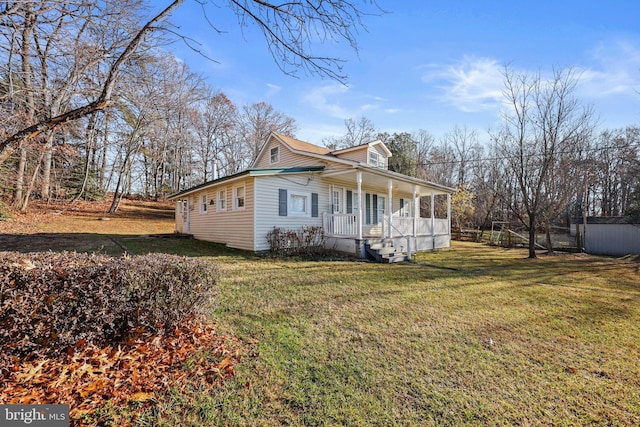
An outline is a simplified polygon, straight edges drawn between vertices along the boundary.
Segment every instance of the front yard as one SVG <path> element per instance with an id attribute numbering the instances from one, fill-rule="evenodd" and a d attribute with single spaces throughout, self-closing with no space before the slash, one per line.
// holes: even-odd
<path id="1" fill-rule="evenodd" d="M 83 250 L 96 250 L 112 254 L 125 250 L 132 255 L 156 252 L 203 257 L 219 266 L 220 299 L 212 317 L 221 336 L 240 337 L 246 352 L 235 368 L 235 376 L 222 386 L 206 393 L 190 387 L 173 387 L 148 409 L 106 407 L 101 413 L 116 426 L 133 413 L 139 425 L 385 425 L 640 425 L 640 263 L 631 261 L 579 255 L 540 256 L 537 260 L 525 259 L 526 252 L 455 242 L 451 250 L 420 254 L 414 264 L 390 265 L 334 260 L 299 260 L 265 257 L 226 249 L 218 245 L 190 240 L 154 238 L 130 233 L 135 224 L 116 218 L 106 222 L 86 218 L 89 229 L 76 229 L 82 221 L 62 215 L 68 227 L 55 224 L 50 214 L 40 240 L 56 250 L 54 233 L 59 229 L 67 244 L 79 235 Z M 146 218 L 142 233 L 171 231 L 171 218 L 158 219 L 157 231 Z M 4 235 L 19 248 L 28 244 L 30 236 Z M 37 250 L 34 245 L 22 251 Z M 105 231 L 95 225 L 106 224 Z"/>
<path id="2" fill-rule="evenodd" d="M 197 396 L 184 407 L 171 400 L 164 413 L 170 424 L 181 424 L 185 415 L 194 424 L 245 425 L 492 425 L 499 424 L 550 425 L 636 425 L 640 424 L 640 264 L 605 258 L 565 255 L 527 260 L 523 251 L 491 248 L 474 244 L 455 243 L 452 250 L 423 254 L 411 265 L 388 265 L 332 261 L 294 261 L 224 256 L 211 259 L 221 265 L 221 299 L 214 318 L 237 336 L 255 343 L 255 354 L 237 367 L 236 377 L 215 395 Z"/>

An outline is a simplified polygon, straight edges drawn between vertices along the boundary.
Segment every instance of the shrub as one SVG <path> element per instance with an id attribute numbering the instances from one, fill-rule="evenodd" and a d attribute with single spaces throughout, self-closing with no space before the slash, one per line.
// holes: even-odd
<path id="1" fill-rule="evenodd" d="M 267 240 L 269 243 L 271 251 L 276 253 L 290 255 L 311 254 L 324 252 L 326 243 L 326 238 L 323 227 L 309 226 L 304 226 L 300 229 L 294 230 L 274 227 L 274 229 L 267 233 Z"/>
<path id="2" fill-rule="evenodd" d="M 82 342 L 105 343 L 121 342 L 134 333 L 156 333 L 169 331 L 186 318 L 200 316 L 208 309 L 212 308 L 217 291 L 215 266 L 203 260 L 158 254 L 132 257 L 115 257 L 70 253 L 55 253 L 23 254 L 0 252 L 0 345 L 6 353 L 18 356 L 28 356 L 36 353 L 55 354 Z"/>

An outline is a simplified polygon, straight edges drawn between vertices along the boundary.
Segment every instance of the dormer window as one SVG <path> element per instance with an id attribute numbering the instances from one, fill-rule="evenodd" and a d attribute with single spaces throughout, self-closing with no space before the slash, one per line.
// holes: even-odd
<path id="1" fill-rule="evenodd" d="M 368 164 L 375 167 L 382 168 L 386 168 L 386 158 L 382 155 L 376 151 L 370 150 L 369 153 L 369 159 Z"/>
<path id="2" fill-rule="evenodd" d="M 270 149 L 270 163 L 275 163 L 279 162 L 279 147 L 277 146 Z"/>

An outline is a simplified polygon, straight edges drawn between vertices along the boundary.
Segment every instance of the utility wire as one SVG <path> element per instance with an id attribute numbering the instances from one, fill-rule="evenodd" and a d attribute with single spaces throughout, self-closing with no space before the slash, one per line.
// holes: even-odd
<path id="1" fill-rule="evenodd" d="M 489 157 L 465 159 L 466 160 L 456 159 L 440 161 L 412 162 L 404 162 L 403 166 L 423 166 L 446 165 L 451 165 L 463 163 L 474 163 L 515 159 L 522 157 L 527 158 L 543 157 L 550 154 L 538 153 L 526 153 L 521 156 L 519 155 Z M 633 142 L 622 146 L 614 145 L 602 147 L 589 148 L 581 150 L 572 150 L 560 151 L 553 154 L 555 156 L 568 154 L 587 153 L 593 153 L 613 149 L 623 150 L 626 149 L 640 149 L 640 142 Z M 636 160 L 640 161 L 640 158 Z"/>

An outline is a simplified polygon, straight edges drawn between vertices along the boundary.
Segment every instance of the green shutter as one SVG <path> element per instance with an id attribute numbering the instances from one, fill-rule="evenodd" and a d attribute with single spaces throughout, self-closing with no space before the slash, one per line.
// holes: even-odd
<path id="1" fill-rule="evenodd" d="M 311 205 L 312 203 L 311 210 L 311 216 L 313 217 L 317 217 L 319 216 L 318 199 L 318 193 L 312 193 L 311 196 Z"/>
<path id="2" fill-rule="evenodd" d="M 287 190 L 285 189 L 279 189 L 279 216 L 287 216 Z"/>
<path id="3" fill-rule="evenodd" d="M 348 214 L 352 214 L 353 212 L 353 193 L 351 190 L 347 190 L 346 195 L 346 213 Z"/>
<path id="4" fill-rule="evenodd" d="M 374 194 L 373 197 L 373 223 L 376 224 L 378 223 L 378 196 Z"/>
<path id="5" fill-rule="evenodd" d="M 365 198 L 365 211 L 366 219 L 365 223 L 367 224 L 371 224 L 371 198 L 369 193 L 366 193 Z"/>

